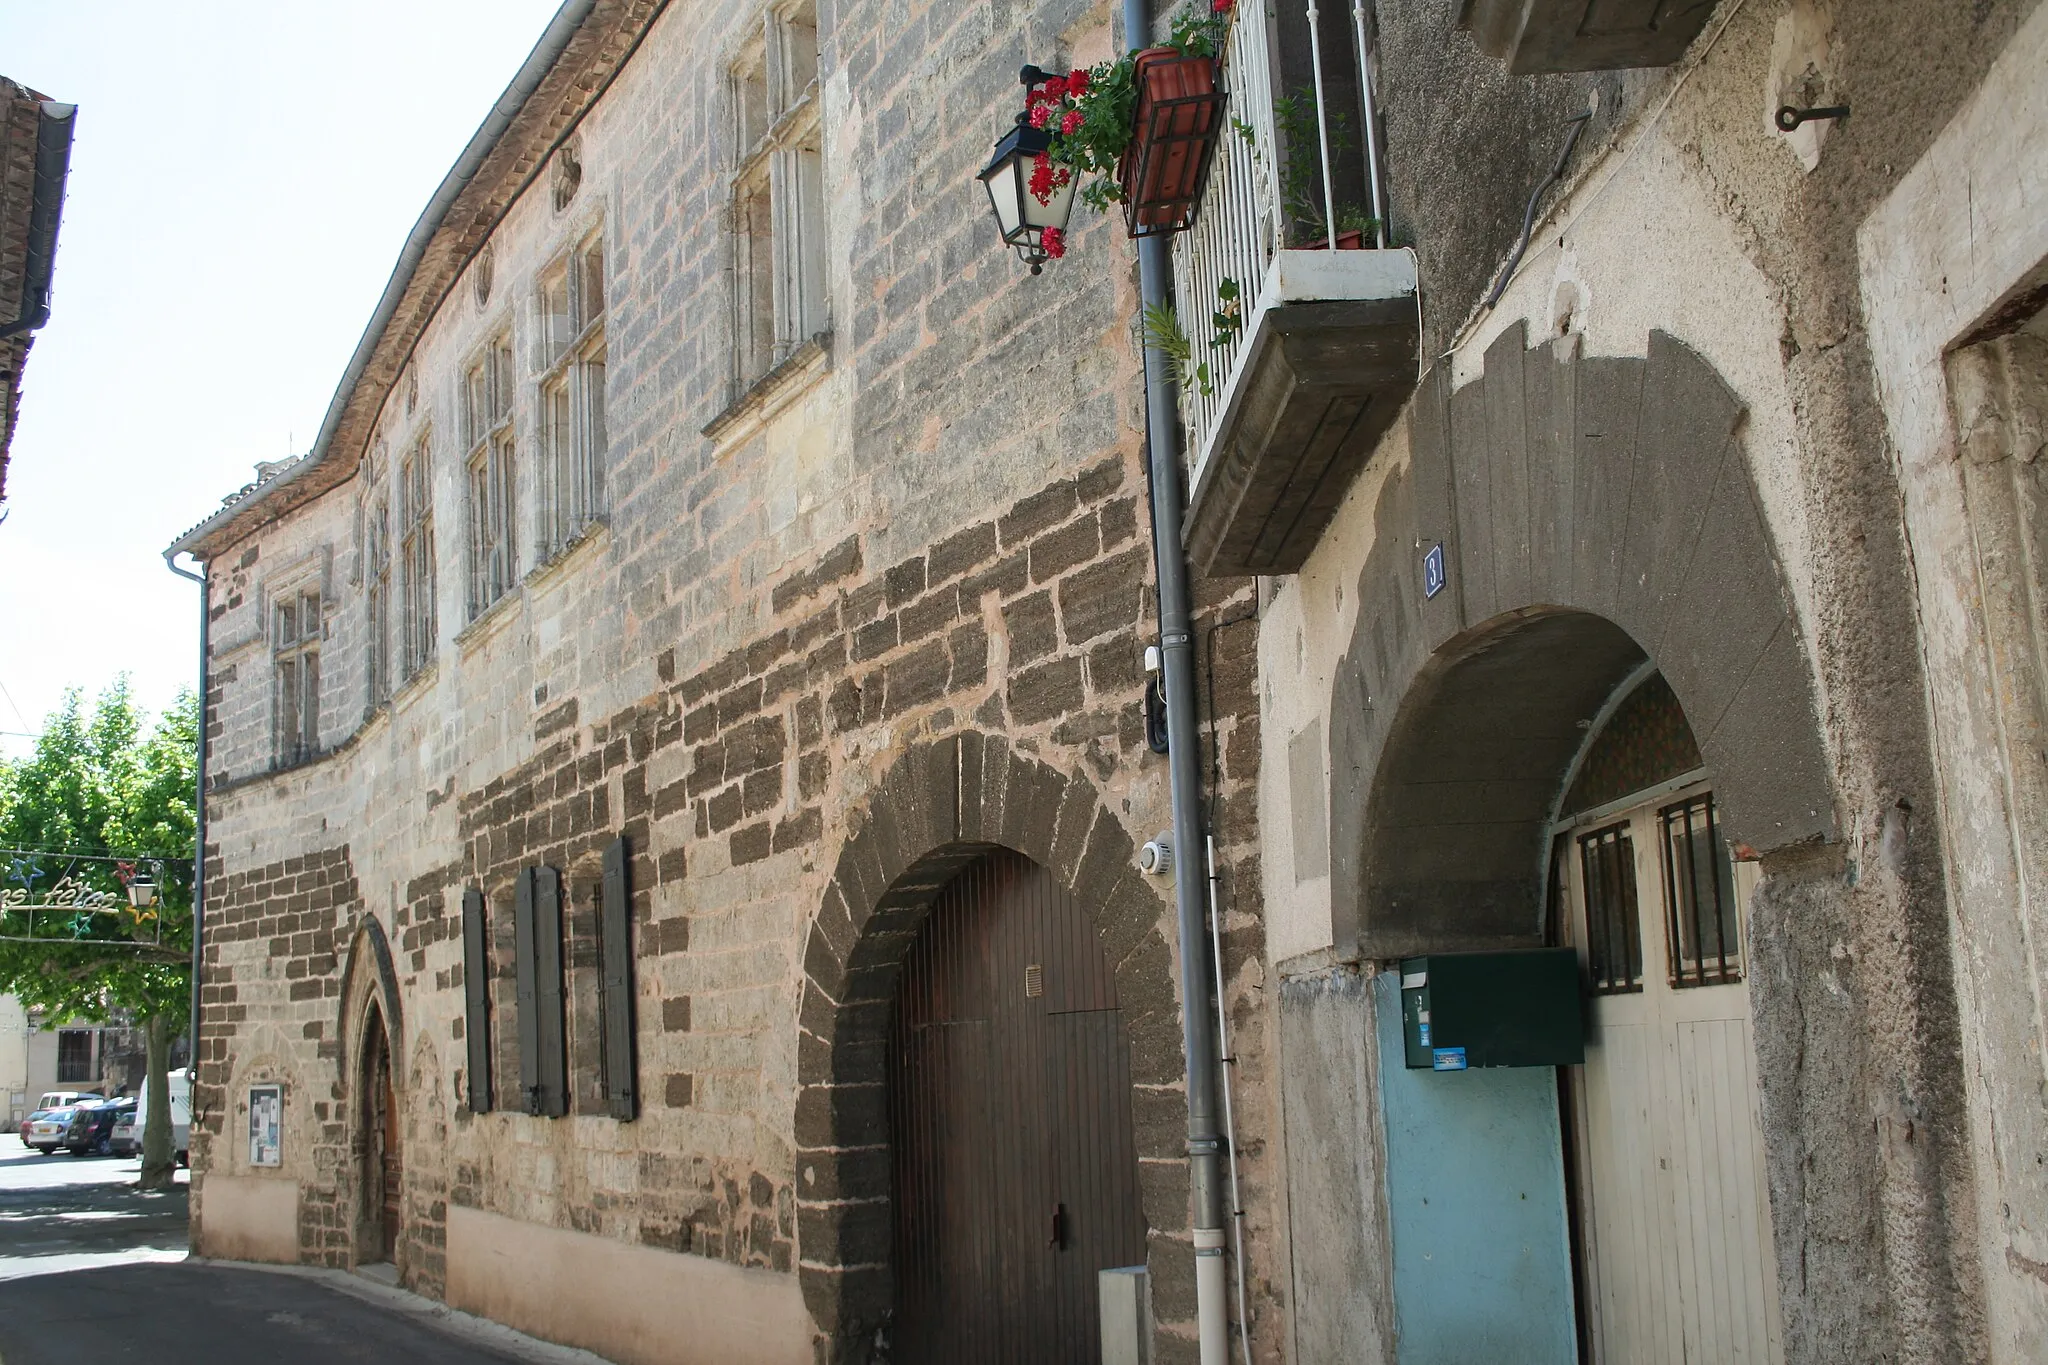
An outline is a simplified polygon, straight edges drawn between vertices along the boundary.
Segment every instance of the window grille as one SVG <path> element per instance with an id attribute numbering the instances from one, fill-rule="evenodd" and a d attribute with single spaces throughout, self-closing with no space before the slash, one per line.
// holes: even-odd
<path id="1" fill-rule="evenodd" d="M 1710 793 L 1704 793 L 1660 810 L 1670 953 L 1669 974 L 1673 987 L 1682 988 L 1733 983 L 1743 980 L 1738 915 L 1731 858 L 1719 831 L 1716 807 Z"/>
<path id="2" fill-rule="evenodd" d="M 463 384 L 463 426 L 469 450 L 467 466 L 469 578 L 468 613 L 473 620 L 510 590 L 515 578 L 513 389 L 516 373 L 509 331 L 492 341 L 465 372 Z"/>
<path id="3" fill-rule="evenodd" d="M 294 590 L 275 601 L 273 639 L 277 681 L 277 758 L 280 765 L 306 761 L 318 751 L 321 605 L 318 589 Z"/>
<path id="4" fill-rule="evenodd" d="M 422 433 L 402 462 L 399 470 L 400 554 L 403 599 L 402 668 L 407 680 L 420 671 L 434 656 L 437 632 L 435 563 L 431 489 L 431 433 Z"/>
<path id="5" fill-rule="evenodd" d="M 735 141 L 739 154 L 734 174 L 733 225 L 735 240 L 735 367 L 739 390 L 745 389 L 830 325 L 825 273 L 826 240 L 818 100 L 819 48 L 814 4 L 804 3 L 767 13 L 762 40 L 731 70 Z"/>
<path id="6" fill-rule="evenodd" d="M 538 530 L 543 557 L 558 553 L 605 513 L 605 459 L 609 445 L 605 414 L 605 255 L 600 231 L 583 241 L 541 279 L 540 292 L 544 373 L 540 384 L 539 405 L 542 472 L 538 490 L 541 502 Z"/>
<path id="7" fill-rule="evenodd" d="M 94 1049 L 97 1031 L 85 1029 L 70 1029 L 58 1031 L 57 1083 L 62 1084 L 83 1084 L 97 1081 Z"/>
<path id="8" fill-rule="evenodd" d="M 1633 846 L 1626 821 L 1583 834 L 1578 840 L 1588 936 L 1587 953 L 1592 992 L 1597 995 L 1630 993 L 1642 991 L 1642 952 Z"/>

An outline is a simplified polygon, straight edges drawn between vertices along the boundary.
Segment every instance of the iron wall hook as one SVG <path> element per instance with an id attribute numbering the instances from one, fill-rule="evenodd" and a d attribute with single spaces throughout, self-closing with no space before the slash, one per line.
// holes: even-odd
<path id="1" fill-rule="evenodd" d="M 1778 108 L 1775 115 L 1775 123 L 1782 132 L 1789 133 L 1795 131 L 1803 124 L 1811 121 L 1836 120 L 1848 117 L 1851 109 L 1848 105 L 1802 108 L 1784 105 Z"/>

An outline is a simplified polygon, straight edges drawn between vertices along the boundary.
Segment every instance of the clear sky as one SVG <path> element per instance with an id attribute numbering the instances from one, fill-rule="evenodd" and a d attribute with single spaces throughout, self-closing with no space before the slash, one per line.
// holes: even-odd
<path id="1" fill-rule="evenodd" d="M 161 550 L 253 476 L 253 464 L 306 450 L 411 227 L 444 174 L 545 28 L 559 0 L 177 0 L 0 0 L 0 74 L 80 109 L 55 272 L 52 320 L 38 333 L 27 363 L 0 540 L 0 731 L 34 731 L 71 684 L 93 694 L 125 670 L 152 711 L 197 677 L 198 588 L 166 570 Z M 7 753 L 20 754 L 28 741 L 1 735 Z"/>

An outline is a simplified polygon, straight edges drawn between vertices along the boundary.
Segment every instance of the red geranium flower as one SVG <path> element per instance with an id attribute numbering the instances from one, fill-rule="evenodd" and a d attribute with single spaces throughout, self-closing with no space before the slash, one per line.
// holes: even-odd
<path id="1" fill-rule="evenodd" d="M 1049 259 L 1062 259 L 1066 251 L 1063 232 L 1057 228 L 1047 227 L 1041 234 L 1040 246 Z"/>
<path id="2" fill-rule="evenodd" d="M 1212 11 L 1217 14 L 1226 14 L 1234 7 L 1234 0 L 1213 0 Z"/>
<path id="3" fill-rule="evenodd" d="M 1067 78 L 1067 92 L 1071 95 L 1077 97 L 1087 94 L 1090 83 L 1090 73 L 1085 69 L 1073 69 Z"/>
<path id="4" fill-rule="evenodd" d="M 1051 117 L 1057 107 L 1051 103 L 1041 103 L 1031 108 L 1029 114 L 1029 122 L 1031 127 L 1042 130 L 1051 121 Z"/>
<path id="5" fill-rule="evenodd" d="M 1046 82 L 1043 88 L 1047 97 L 1054 100 L 1064 98 L 1068 92 L 1068 83 L 1064 78 L 1054 77 Z"/>
<path id="6" fill-rule="evenodd" d="M 1043 205 L 1049 205 L 1056 182 L 1048 153 L 1041 152 L 1035 156 L 1028 186 L 1029 192 Z"/>
<path id="7" fill-rule="evenodd" d="M 1070 135 L 1083 125 L 1085 118 L 1079 109 L 1070 109 L 1063 116 L 1058 130 L 1063 135 Z"/>

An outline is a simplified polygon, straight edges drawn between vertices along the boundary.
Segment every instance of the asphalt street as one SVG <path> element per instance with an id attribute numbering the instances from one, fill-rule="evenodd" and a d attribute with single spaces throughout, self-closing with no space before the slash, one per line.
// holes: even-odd
<path id="1" fill-rule="evenodd" d="M 604 1365 L 596 1357 L 541 1343 L 396 1290 L 336 1271 L 267 1269 L 187 1259 L 187 1187 L 181 1171 L 175 1191 L 145 1195 L 134 1188 L 140 1162 L 132 1158 L 44 1157 L 0 1135 L 0 1365 L 24 1365 L 53 1359 L 181 1365 L 338 1365 L 342 1362 L 421 1362 L 425 1365 L 483 1365 L 514 1361 L 567 1365 Z"/>

